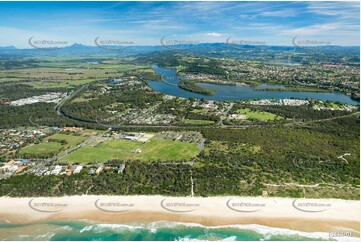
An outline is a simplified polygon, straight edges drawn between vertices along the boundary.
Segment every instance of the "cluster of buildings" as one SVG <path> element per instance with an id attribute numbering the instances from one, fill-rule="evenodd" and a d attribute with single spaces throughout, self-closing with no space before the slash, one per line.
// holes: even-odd
<path id="1" fill-rule="evenodd" d="M 156 113 L 154 109 L 153 108 L 150 108 L 146 109 L 128 109 L 119 116 L 118 118 L 122 123 L 137 124 L 168 124 L 172 123 L 176 116 L 171 114 L 162 114 Z"/>
<path id="2" fill-rule="evenodd" d="M 39 168 L 35 168 L 30 172 L 36 175 L 37 176 L 41 176 L 45 173 L 49 171 L 49 168 L 47 167 L 37 167 Z"/>
<path id="3" fill-rule="evenodd" d="M 172 96 L 166 95 L 163 97 L 163 101 L 159 101 L 158 103 L 147 103 L 147 108 L 128 108 L 123 112 L 119 112 L 111 107 L 107 107 L 107 112 L 113 114 L 112 118 L 108 118 L 103 121 L 98 121 L 103 124 L 135 124 L 158 125 L 168 125 L 173 123 L 177 120 L 177 116 L 171 111 L 176 109 L 172 107 L 165 107 L 166 113 L 164 111 L 159 111 L 160 108 L 161 110 L 167 101 L 176 98 Z M 204 111 L 211 115 L 222 115 L 228 110 L 230 103 L 225 103 L 219 104 L 219 102 L 211 101 L 198 100 L 194 100 L 191 104 L 194 108 L 204 109 Z M 139 81 L 124 80 L 114 79 L 108 83 L 111 88 L 103 91 L 111 93 L 112 91 L 111 89 L 116 85 L 129 85 L 134 82 L 141 84 Z M 184 99 L 182 105 L 182 109 L 187 107 L 189 100 Z M 146 86 L 143 88 L 150 89 L 147 91 L 155 91 Z M 142 90 L 143 86 L 137 87 L 137 90 Z"/>
<path id="4" fill-rule="evenodd" d="M 0 153 L 4 154 L 10 151 L 17 150 L 17 149 L 26 145 L 30 142 L 32 142 L 42 137 L 47 135 L 47 132 L 43 131 L 44 130 L 30 129 L 20 129 L 16 130 L 14 129 L 11 129 L 7 130 L 1 130 L 0 133 Z"/>
<path id="5" fill-rule="evenodd" d="M 46 94 L 38 96 L 34 96 L 27 98 L 9 102 L 9 105 L 12 106 L 21 106 L 35 103 L 42 102 L 50 103 L 53 102 L 58 102 L 67 94 L 57 93 L 48 93 L 50 94 Z"/>
<path id="6" fill-rule="evenodd" d="M 26 173 L 31 173 L 37 176 L 60 175 L 67 175 L 69 176 L 74 174 L 78 174 L 85 168 L 81 165 L 77 165 L 72 167 L 70 166 L 63 166 L 59 165 L 51 166 L 47 166 L 35 163 L 25 159 L 23 160 L 17 160 L 19 161 L 11 160 L 0 167 L 0 180 L 8 178 L 15 174 L 20 173 L 26 169 Z M 123 173 L 126 164 L 122 164 L 116 165 L 100 165 L 95 169 L 89 168 L 85 171 L 89 175 L 98 175 L 102 172 L 112 172 Z"/>
<path id="7" fill-rule="evenodd" d="M 83 166 L 76 166 L 74 170 L 69 169 L 71 168 L 65 168 L 63 171 L 63 167 L 59 165 L 56 165 L 54 169 L 52 170 L 50 174 L 53 175 L 69 175 L 76 174 L 80 173 L 80 172 L 83 168 Z"/>
<path id="8" fill-rule="evenodd" d="M 136 77 L 132 76 L 128 77 L 125 77 L 125 79 L 119 79 L 121 78 L 115 79 L 114 79 L 108 82 L 107 84 L 110 85 L 117 85 L 121 86 L 126 85 L 130 86 L 139 85 L 141 84 L 141 80 L 140 82 Z"/>
<path id="9" fill-rule="evenodd" d="M 135 109 L 129 108 L 114 119 L 112 121 L 111 119 L 104 121 L 100 121 L 100 123 L 107 124 L 111 124 L 111 122 L 115 122 L 115 120 L 117 124 L 121 124 L 125 123 L 130 124 L 168 124 L 172 123 L 176 116 L 171 114 L 160 114 L 154 113 L 152 108 L 146 109 Z M 109 113 L 115 114 L 118 113 L 117 111 L 107 110 L 108 114 Z"/>
<path id="10" fill-rule="evenodd" d="M 285 80 L 285 84 L 296 84 L 304 86 L 318 86 L 327 88 L 332 83 L 340 83 L 340 88 L 359 89 L 359 80 L 355 80 L 353 76 L 359 76 L 359 66 L 348 66 L 340 64 L 308 65 L 278 64 L 272 65 L 268 65 L 244 63 L 235 63 L 234 67 L 230 64 L 227 68 L 230 74 L 230 79 L 235 80 L 242 80 L 257 81 L 261 80 L 265 81 L 270 80 Z M 331 75 L 322 73 L 333 73 Z"/>
<path id="11" fill-rule="evenodd" d="M 61 173 L 62 167 L 63 166 L 56 165 L 54 169 L 52 170 L 50 174 L 53 175 L 59 175 L 60 171 Z"/>
<path id="12" fill-rule="evenodd" d="M 37 175 L 35 176 L 52 175 L 69 175 L 76 174 L 80 173 L 83 168 L 83 166 L 78 165 L 74 168 L 73 169 L 67 166 L 55 165 L 55 167 L 49 167 L 42 165 L 37 164 L 37 166 L 35 162 L 30 162 L 29 160 L 23 159 L 25 160 L 14 161 L 16 160 L 11 160 L 0 167 L 0 179 L 3 178 L 7 178 L 15 174 L 21 173 L 25 168 L 29 168 L 27 170 L 28 172 Z M 30 168 L 33 167 L 32 169 Z"/>
<path id="13" fill-rule="evenodd" d="M 250 104 L 255 105 L 280 105 L 291 106 L 295 106 L 308 105 L 310 102 L 308 100 L 294 99 L 282 99 L 278 100 L 262 99 L 263 100 L 249 101 Z"/>
<path id="14" fill-rule="evenodd" d="M 138 139 L 144 135 L 146 134 L 144 133 L 122 133 L 124 134 L 119 134 L 117 138 L 120 139 L 124 139 L 133 141 L 137 141 Z"/>
<path id="15" fill-rule="evenodd" d="M 87 174 L 90 175 L 98 175 L 102 172 L 112 172 L 123 173 L 123 172 L 125 168 L 125 163 L 124 165 L 123 163 L 118 166 L 112 166 L 108 165 L 104 166 L 102 165 L 100 166 L 95 169 L 90 169 Z"/>
<path id="16" fill-rule="evenodd" d="M 193 108 L 197 108 L 197 107 L 206 109 L 211 110 L 217 110 L 218 108 L 218 106 L 215 101 L 206 101 L 202 102 L 198 100 L 197 100 L 193 102 L 192 106 Z"/>
<path id="17" fill-rule="evenodd" d="M 10 161 L 6 163 L 2 166 L 0 168 L 0 179 L 9 177 L 14 174 L 22 172 L 25 168 L 27 168 L 29 164 L 29 160 L 21 160 L 17 161 L 13 160 L 10 160 Z"/>
<path id="18" fill-rule="evenodd" d="M 37 176 L 60 175 L 68 175 L 79 174 L 84 168 L 86 168 L 81 165 L 77 165 L 73 167 L 68 166 L 54 165 L 56 166 L 48 167 L 44 166 L 40 167 L 35 167 L 31 170 L 29 170 L 29 172 L 34 174 Z M 89 175 L 98 175 L 102 172 L 114 172 L 121 173 L 123 172 L 125 168 L 125 164 L 122 164 L 114 166 L 108 165 L 101 165 L 96 168 L 87 168 L 85 172 Z M 16 171 L 13 167 L 12 170 L 15 170 L 14 172 Z"/>
<path id="19" fill-rule="evenodd" d="M 220 116 L 224 115 L 233 107 L 234 103 L 230 102 L 222 102 L 210 100 L 196 100 L 192 103 L 192 107 L 196 109 L 202 109 L 202 111 L 201 113 L 209 115 L 215 115 Z"/>
<path id="20" fill-rule="evenodd" d="M 76 174 L 80 173 L 83 168 L 84 167 L 79 165 L 75 167 L 75 169 L 70 168 L 66 166 L 67 167 L 59 166 L 61 165 L 56 165 L 56 166 L 52 168 L 46 167 L 39 167 L 35 168 L 30 172 L 38 176 L 47 175 L 69 175 Z"/>
<path id="21" fill-rule="evenodd" d="M 119 133 L 115 131 L 112 131 L 112 132 L 104 134 L 103 137 L 105 137 L 115 139 L 123 139 L 133 141 L 137 141 L 145 143 L 149 141 L 150 139 L 154 137 L 154 134 L 145 133 L 139 132 L 141 133 L 132 132 L 134 133 L 129 132 L 123 133 Z"/>
<path id="22" fill-rule="evenodd" d="M 134 120 L 131 120 L 130 123 L 137 124 L 169 124 L 177 117 L 171 114 L 154 114 L 150 116 L 143 115 Z"/>
<path id="23" fill-rule="evenodd" d="M 82 132 L 84 130 L 83 128 L 73 127 L 62 127 L 64 128 L 60 128 L 59 131 L 62 132 L 78 133 Z"/>
<path id="24" fill-rule="evenodd" d="M 309 103 L 309 101 L 308 100 L 292 99 L 281 99 L 278 101 L 280 104 L 281 105 L 291 106 L 295 106 L 308 105 Z"/>
<path id="25" fill-rule="evenodd" d="M 235 83 L 234 81 L 226 80 L 216 77 L 214 76 L 216 75 L 201 73 L 196 73 L 198 74 L 191 73 L 193 74 L 187 73 L 184 77 L 188 80 L 197 80 L 205 82 L 214 84 L 229 85 L 234 85 Z"/>
<path id="26" fill-rule="evenodd" d="M 290 63 L 283 63 L 265 64 L 236 61 L 232 62 L 228 61 L 227 65 L 221 66 L 226 70 L 226 74 L 219 75 L 215 74 L 197 73 L 187 73 L 186 78 L 190 80 L 198 80 L 217 84 L 237 84 L 244 85 L 244 81 L 253 82 L 268 82 L 273 83 L 276 79 L 278 84 L 288 85 L 295 85 L 305 87 L 309 87 L 324 88 L 347 93 L 354 93 L 358 94 L 360 91 L 359 78 L 354 78 L 359 76 L 359 65 L 329 64 L 323 64 L 305 65 Z"/>
<path id="27" fill-rule="evenodd" d="M 114 114 L 114 118 L 109 120 L 99 121 L 100 123 L 107 124 L 146 124 L 150 125 L 155 124 L 169 124 L 173 122 L 177 116 L 170 114 L 157 113 L 157 106 L 160 104 L 155 104 L 147 103 L 147 108 L 128 108 L 123 112 L 122 112 L 117 115 L 118 111 L 108 107 L 106 111 L 110 113 Z M 101 92 L 104 94 L 112 93 L 112 89 L 116 86 L 128 85 L 131 90 L 135 88 L 138 91 L 145 90 L 149 92 L 156 92 L 148 86 L 142 84 L 136 77 L 131 76 L 121 80 L 119 79 L 115 79 L 109 82 L 109 86 L 103 88 L 106 88 Z M 169 100 L 169 97 L 164 98 Z"/>
<path id="28" fill-rule="evenodd" d="M 184 142 L 195 143 L 202 143 L 203 138 L 201 133 L 194 131 L 177 132 L 173 131 L 163 131 L 157 136 L 160 138 L 168 140 Z"/>

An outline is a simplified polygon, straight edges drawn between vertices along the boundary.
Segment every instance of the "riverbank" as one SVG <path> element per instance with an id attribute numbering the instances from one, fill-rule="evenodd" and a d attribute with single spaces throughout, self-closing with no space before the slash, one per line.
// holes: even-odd
<path id="1" fill-rule="evenodd" d="M 187 223 L 195 223 L 206 226 L 245 225 L 254 224 L 279 228 L 283 228 L 307 232 L 351 232 L 354 237 L 359 236 L 360 224 L 360 202 L 335 199 L 303 199 L 281 198 L 241 197 L 211 197 L 207 198 L 148 196 L 95 196 L 75 196 L 51 198 L 14 198 L 4 197 L 0 198 L 0 223 L 16 224 L 33 223 L 48 221 L 69 220 L 89 220 L 115 224 L 144 223 L 163 221 L 167 221 Z"/>
<path id="2" fill-rule="evenodd" d="M 302 87 L 290 87 L 286 86 L 283 88 L 256 88 L 257 91 L 263 91 L 268 92 L 266 91 L 273 92 L 306 92 L 323 93 L 332 93 L 332 91 L 330 90 L 325 89 L 321 89 Z"/>
<path id="3" fill-rule="evenodd" d="M 148 80 L 148 86 L 153 89 L 163 94 L 185 98 L 192 98 L 210 100 L 224 101 L 237 100 L 235 101 L 244 100 L 269 99 L 288 99 L 292 98 L 301 99 L 306 99 L 310 98 L 325 101 L 341 102 L 342 103 L 354 105 L 358 105 L 360 101 L 355 101 L 348 96 L 341 93 L 333 92 L 309 92 L 309 90 L 304 91 L 300 90 L 294 91 L 275 90 L 259 91 L 255 86 L 261 85 L 261 83 L 244 80 L 250 86 L 226 85 L 222 85 L 218 83 L 209 83 L 205 80 L 200 80 L 194 81 L 194 79 L 188 79 L 196 83 L 196 88 L 192 83 L 192 86 L 186 89 L 182 88 L 177 84 L 180 79 L 175 69 L 169 68 L 164 68 L 153 65 L 152 68 L 158 76 L 162 77 L 162 82 Z M 212 90 L 213 95 L 202 94 L 205 90 Z M 272 88 L 276 85 L 268 85 L 263 88 Z M 200 93 L 195 92 L 194 90 L 200 90 Z"/>
<path id="4" fill-rule="evenodd" d="M 196 82 L 198 81 L 190 80 L 181 80 L 178 82 L 178 86 L 183 89 L 189 91 L 196 93 L 210 96 L 214 94 L 215 92 L 216 91 L 211 89 L 200 87 L 202 86 L 198 86 Z"/>

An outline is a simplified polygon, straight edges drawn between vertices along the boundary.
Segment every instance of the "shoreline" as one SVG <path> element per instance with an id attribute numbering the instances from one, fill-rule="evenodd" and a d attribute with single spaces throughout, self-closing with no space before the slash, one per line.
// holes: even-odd
<path id="1" fill-rule="evenodd" d="M 302 199 L 271 197 L 236 197 L 232 196 L 224 197 L 181 197 L 151 196 L 107 196 L 85 195 L 83 196 L 20 198 L 0 197 L 0 223 L 24 224 L 58 220 L 88 220 L 101 223 L 127 224 L 132 223 L 144 223 L 164 221 L 199 224 L 205 226 L 258 225 L 295 230 L 303 232 L 344 232 L 351 231 L 354 237 L 360 236 L 360 201 L 335 199 Z"/>

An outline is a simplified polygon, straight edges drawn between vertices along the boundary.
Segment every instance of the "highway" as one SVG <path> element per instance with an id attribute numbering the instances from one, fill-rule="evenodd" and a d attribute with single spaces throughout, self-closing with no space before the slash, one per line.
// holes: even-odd
<path id="1" fill-rule="evenodd" d="M 125 124 L 119 125 L 105 124 L 95 121 L 90 121 L 78 119 L 68 115 L 61 111 L 61 107 L 69 100 L 76 96 L 81 91 L 89 86 L 89 84 L 85 84 L 80 88 L 69 95 L 59 102 L 59 104 L 54 107 L 54 111 L 60 116 L 64 118 L 69 119 L 73 121 L 109 128 L 121 129 L 122 128 L 156 128 L 179 129 L 187 129 L 208 128 L 212 127 L 223 128 L 244 128 L 242 129 L 253 127 L 260 127 L 265 125 L 252 124 L 246 125 L 223 125 L 223 121 L 224 117 L 221 118 L 221 122 L 217 124 L 219 126 L 200 126 L 178 125 L 143 125 Z M 352 116 L 360 113 L 356 112 L 347 115 L 334 117 L 325 119 L 312 120 L 308 121 L 301 122 L 297 122 L 294 120 L 290 123 L 277 124 L 267 125 L 268 126 L 276 126 L 281 125 L 288 126 L 297 125 L 304 126 L 305 124 L 322 122 Z M 225 112 L 228 113 L 232 106 Z"/>

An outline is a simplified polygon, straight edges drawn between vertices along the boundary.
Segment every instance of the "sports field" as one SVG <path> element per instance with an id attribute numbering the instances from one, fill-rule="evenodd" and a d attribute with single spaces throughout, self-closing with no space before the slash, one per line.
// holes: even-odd
<path id="1" fill-rule="evenodd" d="M 189 119 L 185 119 L 184 122 L 185 124 L 196 125 L 209 125 L 214 124 L 214 121 L 210 120 L 197 120 Z"/>
<path id="2" fill-rule="evenodd" d="M 56 133 L 58 134 L 54 134 L 46 138 L 45 141 L 50 140 L 48 139 L 65 140 L 67 143 L 66 147 L 73 147 L 79 144 L 85 140 L 86 140 L 86 138 L 82 136 L 70 135 L 66 134 L 62 134 Z"/>
<path id="3" fill-rule="evenodd" d="M 270 121 L 280 119 L 282 119 L 283 118 L 279 116 L 268 112 L 258 111 L 252 111 L 248 108 L 244 108 L 246 109 L 240 109 L 236 111 L 239 114 L 244 114 L 246 115 L 246 119 L 254 119 L 262 121 Z"/>
<path id="4" fill-rule="evenodd" d="M 20 154 L 40 155 L 44 154 L 55 153 L 56 153 L 62 149 L 63 145 L 59 144 L 61 143 L 49 142 L 46 142 L 29 146 L 28 146 L 20 150 Z"/>
<path id="5" fill-rule="evenodd" d="M 137 141 L 131 141 L 119 139 L 106 141 L 93 147 L 89 145 L 83 147 L 64 157 L 61 161 L 87 163 L 98 162 L 104 162 L 112 159 L 125 160 L 157 161 L 173 161 L 188 160 L 196 156 L 200 152 L 195 143 L 190 143 L 157 139 L 153 139 L 146 143 L 142 143 Z"/>

